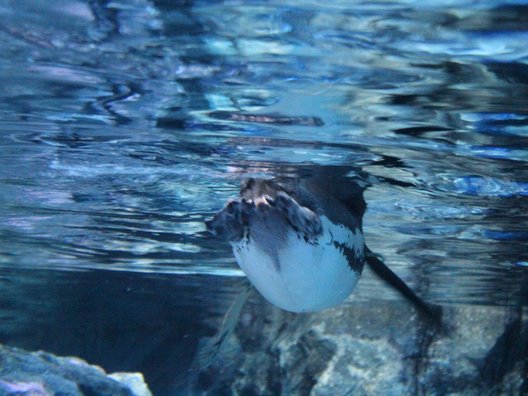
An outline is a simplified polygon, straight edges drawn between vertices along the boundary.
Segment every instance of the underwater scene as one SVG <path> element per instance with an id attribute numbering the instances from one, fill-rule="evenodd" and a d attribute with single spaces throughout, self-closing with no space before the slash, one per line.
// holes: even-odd
<path id="1" fill-rule="evenodd" d="M 186 395 L 358 396 L 370 395 L 528 395 L 528 1 L 418 0 L 371 1 L 225 0 L 0 0 L 0 395 Z"/>

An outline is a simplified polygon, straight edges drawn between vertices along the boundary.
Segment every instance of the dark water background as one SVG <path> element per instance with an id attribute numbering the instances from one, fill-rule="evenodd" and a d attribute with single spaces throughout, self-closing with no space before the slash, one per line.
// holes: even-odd
<path id="1" fill-rule="evenodd" d="M 146 1 L 0 0 L 0 339 L 1 343 L 83 357 L 112 370 L 142 371 L 157 392 L 168 388 L 170 370 L 184 372 L 202 335 L 210 335 L 236 290 L 241 275 L 227 246 L 206 238 L 202 221 L 237 192 L 239 180 L 246 175 L 271 176 L 277 167 L 356 166 L 380 180 L 365 193 L 369 209 L 364 222 L 367 243 L 426 300 L 441 304 L 528 305 L 528 6 L 521 1 L 389 1 L 385 2 L 261 1 Z M 352 298 L 367 301 L 396 298 L 366 273 Z"/>

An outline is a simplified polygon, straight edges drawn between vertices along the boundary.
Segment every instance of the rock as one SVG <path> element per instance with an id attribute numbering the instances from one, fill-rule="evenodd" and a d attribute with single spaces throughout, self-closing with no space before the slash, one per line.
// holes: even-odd
<path id="1" fill-rule="evenodd" d="M 35 396 L 59 395 L 70 396 L 152 396 L 147 386 L 144 382 L 141 374 L 127 374 L 121 373 L 108 376 L 102 368 L 90 365 L 81 359 L 70 357 L 60 357 L 44 352 L 29 352 L 16 348 L 0 345 L 0 396 L 30 395 Z"/>
<path id="2" fill-rule="evenodd" d="M 153 396 L 149 389 L 141 373 L 133 373 L 120 372 L 116 373 L 112 373 L 107 376 L 125 385 L 132 391 L 134 396 Z"/>
<path id="3" fill-rule="evenodd" d="M 519 308 L 506 307 L 455 306 L 444 309 L 442 325 L 437 325 L 418 316 L 412 307 L 401 301 L 351 302 L 335 309 L 309 314 L 289 314 L 261 301 L 252 301 L 244 310 L 234 337 L 227 341 L 224 350 L 213 364 L 198 375 L 195 385 L 196 394 L 209 395 L 225 394 L 246 395 L 293 395 L 328 396 L 346 394 L 357 396 L 368 395 L 492 395 L 496 394 L 513 395 L 528 394 L 528 324 L 525 311 Z"/>

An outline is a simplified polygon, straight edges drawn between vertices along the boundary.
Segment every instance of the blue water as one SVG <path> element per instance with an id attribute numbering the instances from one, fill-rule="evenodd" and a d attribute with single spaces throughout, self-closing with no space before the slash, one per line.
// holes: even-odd
<path id="1" fill-rule="evenodd" d="M 197 336 L 211 331 L 201 320 L 224 311 L 241 276 L 228 247 L 205 236 L 203 221 L 237 193 L 239 180 L 245 176 L 272 176 L 277 168 L 330 165 L 359 167 L 379 180 L 365 194 L 369 209 L 364 221 L 366 243 L 427 300 L 441 304 L 528 305 L 528 6 L 522 1 L 393 1 L 385 2 L 259 1 L 150 1 L 0 0 L 0 293 L 0 342 L 82 356 L 116 369 L 137 368 L 138 362 L 123 362 L 107 341 L 106 329 L 99 334 L 81 324 L 94 323 L 119 335 L 130 330 L 129 340 L 141 339 L 141 331 L 170 327 L 155 345 L 170 345 L 190 360 Z M 397 298 L 366 273 L 352 298 L 359 300 Z M 63 341 L 50 341 L 59 326 Z M 157 348 L 144 346 L 146 355 Z M 38 337 L 30 330 L 39 327 Z"/>

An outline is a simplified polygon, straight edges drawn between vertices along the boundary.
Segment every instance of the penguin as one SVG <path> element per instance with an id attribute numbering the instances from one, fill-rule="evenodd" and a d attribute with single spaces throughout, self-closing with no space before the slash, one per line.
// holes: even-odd
<path id="1" fill-rule="evenodd" d="M 265 299 L 282 309 L 292 312 L 314 312 L 334 307 L 340 304 L 350 295 L 357 283 L 366 264 L 382 279 L 408 299 L 420 312 L 431 316 L 435 315 L 430 306 L 424 302 L 366 246 L 363 233 L 362 220 L 367 206 L 362 195 L 369 183 L 366 178 L 345 176 L 337 168 L 327 167 L 307 177 L 280 177 L 269 179 L 248 178 L 242 182 L 239 197 L 227 203 L 225 207 L 205 222 L 207 231 L 231 244 L 236 261 L 251 283 Z"/>

